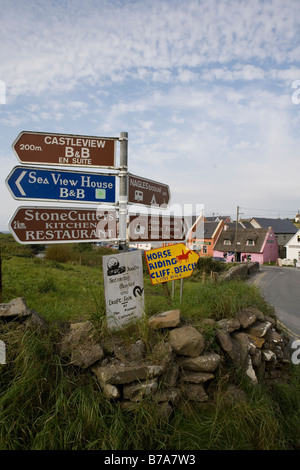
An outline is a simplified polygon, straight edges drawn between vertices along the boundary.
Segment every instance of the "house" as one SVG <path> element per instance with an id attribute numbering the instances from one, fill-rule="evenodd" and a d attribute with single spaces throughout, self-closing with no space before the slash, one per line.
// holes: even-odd
<path id="1" fill-rule="evenodd" d="M 291 260 L 295 260 L 300 263 L 300 230 L 298 230 L 285 246 L 286 250 L 286 258 Z"/>
<path id="2" fill-rule="evenodd" d="M 265 228 L 272 227 L 274 231 L 277 240 L 279 251 L 278 257 L 282 258 L 286 258 L 286 250 L 285 246 L 287 243 L 294 235 L 298 230 L 296 226 L 288 219 L 282 219 L 260 218 L 255 217 L 250 219 L 250 223 L 253 227 L 258 228 Z"/>
<path id="3" fill-rule="evenodd" d="M 221 216 L 217 215 L 219 216 L 211 216 L 205 217 L 206 222 L 207 221 L 214 222 L 218 222 L 222 220 L 226 223 L 232 222 L 230 216 Z"/>
<path id="4" fill-rule="evenodd" d="M 206 221 L 204 215 L 198 217 L 192 226 L 188 234 L 187 241 L 187 246 L 191 249 L 198 252 L 199 256 L 213 256 L 213 249 L 216 242 L 221 232 L 224 225 L 223 220 L 217 221 Z"/>
<path id="5" fill-rule="evenodd" d="M 238 261 L 253 261 L 258 262 L 261 264 L 271 261 L 276 261 L 278 257 L 278 244 L 272 227 L 259 229 L 251 228 L 240 228 L 239 226 L 237 231 L 233 228 L 225 228 L 218 238 L 213 251 L 213 256 L 225 258 L 227 262 Z"/>

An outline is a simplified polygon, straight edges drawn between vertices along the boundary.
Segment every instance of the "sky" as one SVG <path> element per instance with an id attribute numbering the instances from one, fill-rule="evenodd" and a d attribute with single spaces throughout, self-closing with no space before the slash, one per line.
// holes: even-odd
<path id="1" fill-rule="evenodd" d="M 294 0 L 84 0 L 0 0 L 0 202 L 0 230 L 8 230 L 8 222 L 19 205 L 31 205 L 15 200 L 6 187 L 5 180 L 12 169 L 20 164 L 12 149 L 12 144 L 21 131 L 30 131 L 108 137 L 119 136 L 121 132 L 128 132 L 128 167 L 132 174 L 169 185 L 172 205 L 204 207 L 204 215 L 230 215 L 234 220 L 238 205 L 241 217 L 294 217 L 300 208 L 299 186 L 300 172 L 300 1 Z"/>

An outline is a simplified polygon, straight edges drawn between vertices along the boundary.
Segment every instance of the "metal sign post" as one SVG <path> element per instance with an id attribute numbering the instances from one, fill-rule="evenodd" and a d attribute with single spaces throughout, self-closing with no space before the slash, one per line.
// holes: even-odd
<path id="1" fill-rule="evenodd" d="M 128 191 L 128 132 L 120 132 L 120 165 L 121 169 L 119 172 L 120 183 L 119 188 L 119 251 L 127 251 L 127 213 Z"/>

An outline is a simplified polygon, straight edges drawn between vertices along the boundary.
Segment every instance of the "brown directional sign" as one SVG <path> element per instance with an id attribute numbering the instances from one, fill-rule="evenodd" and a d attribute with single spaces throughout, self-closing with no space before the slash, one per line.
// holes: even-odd
<path id="1" fill-rule="evenodd" d="M 20 162 L 23 163 L 50 164 L 72 166 L 86 166 L 95 167 L 114 168 L 115 164 L 116 144 L 117 138 L 95 137 L 64 134 L 43 133 L 35 132 L 21 132 L 13 143 L 12 147 Z"/>
<path id="2" fill-rule="evenodd" d="M 153 206 L 166 207 L 168 206 L 170 199 L 170 193 L 169 188 L 167 185 L 157 182 L 143 178 L 129 174 L 128 183 L 128 202 L 134 204 L 140 204 L 153 207 Z"/>
<path id="3" fill-rule="evenodd" d="M 42 244 L 75 242 L 102 241 L 112 240 L 117 238 L 116 222 L 116 212 L 112 210 L 86 209 L 47 207 L 18 207 L 9 224 L 10 230 L 17 241 L 22 244 Z"/>
<path id="4" fill-rule="evenodd" d="M 156 241 L 185 241 L 187 234 L 187 226 L 184 217 L 155 215 L 131 215 L 129 218 L 129 241 L 133 242 Z"/>

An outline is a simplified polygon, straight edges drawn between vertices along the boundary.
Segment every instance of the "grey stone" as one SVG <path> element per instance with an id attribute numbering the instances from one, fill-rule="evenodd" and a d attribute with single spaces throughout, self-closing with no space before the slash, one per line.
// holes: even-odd
<path id="1" fill-rule="evenodd" d="M 273 351 L 269 350 L 262 350 L 262 358 L 264 361 L 276 363 L 277 361 L 276 355 Z"/>
<path id="2" fill-rule="evenodd" d="M 186 384 L 183 389 L 183 394 L 186 399 L 192 401 L 201 402 L 199 403 L 206 402 L 207 402 L 209 398 L 202 384 Z"/>
<path id="3" fill-rule="evenodd" d="M 272 326 L 271 322 L 265 321 L 267 322 L 257 322 L 245 330 L 245 331 L 251 335 L 256 336 L 261 338 L 264 337 L 267 332 L 271 327 Z"/>
<path id="4" fill-rule="evenodd" d="M 186 371 L 185 371 L 182 377 L 184 382 L 194 383 L 198 384 L 202 384 L 206 382 L 215 378 L 214 374 L 207 372 Z"/>
<path id="5" fill-rule="evenodd" d="M 46 321 L 34 310 L 33 311 L 32 309 L 31 314 L 26 320 L 26 324 L 36 328 L 40 328 L 41 330 L 46 331 L 48 330 L 48 326 Z"/>
<path id="6" fill-rule="evenodd" d="M 254 354 L 252 354 L 251 358 L 253 366 L 253 367 L 257 368 L 261 365 L 262 357 L 261 350 L 260 350 L 256 348 Z"/>
<path id="7" fill-rule="evenodd" d="M 220 364 L 221 358 L 218 354 L 214 353 L 207 353 L 200 356 L 195 357 L 185 358 L 181 360 L 181 365 L 184 370 L 192 371 L 207 372 L 214 372 Z"/>
<path id="8" fill-rule="evenodd" d="M 149 327 L 156 329 L 175 327 L 179 326 L 181 322 L 180 315 L 180 310 L 176 309 L 178 310 L 172 310 L 161 313 L 153 316 L 149 318 L 148 323 Z"/>
<path id="9" fill-rule="evenodd" d="M 102 358 L 104 355 L 102 347 L 95 341 L 95 331 L 91 322 L 87 321 L 88 322 L 83 322 L 71 324 L 68 333 L 64 335 L 59 345 L 59 349 L 61 356 L 70 358 L 72 364 L 83 368 L 87 368 Z"/>
<path id="10" fill-rule="evenodd" d="M 257 317 L 255 313 L 255 309 L 251 308 L 244 308 L 237 313 L 237 317 L 239 321 L 242 328 L 246 328 L 252 325 L 256 321 Z"/>
<path id="11" fill-rule="evenodd" d="M 167 389 L 159 391 L 155 394 L 155 399 L 158 403 L 163 402 L 169 402 L 176 406 L 178 404 L 181 397 L 181 393 L 179 389 L 173 388 L 169 388 L 171 389 Z"/>
<path id="12" fill-rule="evenodd" d="M 204 351 L 205 345 L 205 340 L 203 335 L 195 328 L 191 326 L 184 326 L 170 331 L 169 336 L 169 341 L 174 351 L 177 355 L 181 355 L 195 357 L 199 355 Z"/>
<path id="13" fill-rule="evenodd" d="M 130 383 L 123 386 L 123 395 L 124 399 L 127 399 L 133 402 L 140 402 L 146 397 L 152 394 L 157 390 L 158 386 L 157 382 L 158 381 L 154 380 L 150 382 L 148 382 Z"/>
<path id="14" fill-rule="evenodd" d="M 236 403 L 246 402 L 247 400 L 247 394 L 242 390 L 238 387 L 232 384 L 229 384 L 226 391 L 224 396 L 224 400 L 225 404 L 230 405 L 232 405 Z"/>
<path id="15" fill-rule="evenodd" d="M 157 376 L 161 375 L 164 370 L 163 366 L 156 366 L 144 364 L 128 365 L 120 364 L 118 365 L 113 365 L 102 367 L 103 366 L 95 367 L 92 370 L 97 376 L 101 382 L 108 383 L 116 385 L 121 384 L 125 384 L 136 381 L 150 379 Z"/>
<path id="16" fill-rule="evenodd" d="M 117 399 L 121 397 L 121 394 L 119 389 L 117 386 L 109 384 L 102 382 L 100 382 L 100 384 L 105 396 L 110 399 Z"/>
<path id="17" fill-rule="evenodd" d="M 217 338 L 223 350 L 229 357 L 233 364 L 237 367 L 244 367 L 247 357 L 249 349 L 248 345 L 231 337 L 227 332 L 221 330 L 217 332 Z"/>
<path id="18" fill-rule="evenodd" d="M 162 381 L 166 386 L 173 387 L 175 386 L 178 380 L 180 374 L 179 370 L 179 366 L 178 363 L 174 362 L 168 367 L 167 367 L 162 378 Z"/>
<path id="19" fill-rule="evenodd" d="M 281 345 L 285 344 L 285 340 L 284 336 L 274 330 L 269 329 L 266 333 L 264 337 L 265 339 L 265 341 L 270 342 L 277 343 L 275 344 Z"/>
<path id="20" fill-rule="evenodd" d="M 258 382 L 258 380 L 252 363 L 251 358 L 249 355 L 247 359 L 246 369 L 245 373 L 250 379 L 253 384 L 257 384 Z"/>
<path id="21" fill-rule="evenodd" d="M 27 306 L 25 299 L 23 297 L 19 297 L 7 303 L 1 303 L 0 306 L 0 318 L 19 317 L 17 318 L 27 317 L 31 315 L 31 311 L 30 310 Z"/>
<path id="22" fill-rule="evenodd" d="M 172 360 L 173 356 L 173 352 L 171 344 L 168 342 L 162 341 L 160 341 L 154 345 L 151 356 L 152 357 L 152 361 L 157 362 L 160 364 L 169 364 Z"/>
<path id="23" fill-rule="evenodd" d="M 234 331 L 239 329 L 241 325 L 240 324 L 239 320 L 236 318 L 231 318 L 229 319 L 224 319 L 216 322 L 216 326 L 230 333 Z"/>

